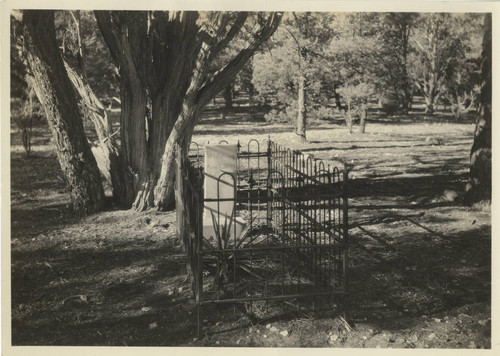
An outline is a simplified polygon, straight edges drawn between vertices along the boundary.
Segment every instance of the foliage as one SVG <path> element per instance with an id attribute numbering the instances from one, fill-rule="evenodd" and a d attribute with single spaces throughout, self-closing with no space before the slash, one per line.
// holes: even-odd
<path id="1" fill-rule="evenodd" d="M 411 42 L 414 49 L 410 67 L 410 73 L 415 83 L 420 91 L 424 96 L 426 100 L 426 112 L 433 113 L 434 106 L 445 92 L 446 84 L 454 74 L 454 68 L 460 67 L 459 63 L 463 61 L 466 51 L 466 41 L 470 27 L 471 16 L 463 14 L 433 13 L 431 14 L 421 14 L 417 25 L 416 30 Z"/>
<path id="2" fill-rule="evenodd" d="M 353 114 L 358 115 L 363 118 L 362 125 L 365 125 L 365 121 L 364 120 L 366 115 L 367 105 L 369 98 L 373 95 L 374 91 L 374 86 L 370 84 L 364 83 L 360 83 L 355 85 L 347 84 L 342 87 L 338 89 L 340 95 L 342 96 L 346 103 L 347 109 L 344 117 L 347 125 L 352 134 L 353 118 Z M 362 129 L 364 133 L 364 126 Z"/>
<path id="3" fill-rule="evenodd" d="M 324 55 L 324 45 L 331 36 L 332 30 L 329 26 L 333 19 L 333 15 L 329 13 L 287 13 L 284 17 L 283 23 L 261 52 L 255 54 L 253 62 L 253 84 L 258 92 L 258 98 L 261 103 L 273 106 L 273 111 L 268 114 L 266 118 L 282 121 L 291 121 L 297 113 L 298 90 L 300 77 L 305 77 L 306 105 L 306 111 L 310 113 L 314 109 L 327 104 L 328 99 L 332 97 L 331 87 L 333 83 L 333 78 L 325 68 L 329 65 Z"/>
<path id="4" fill-rule="evenodd" d="M 33 124 L 44 119 L 44 113 L 40 103 L 35 94 L 33 86 L 33 79 L 26 62 L 25 56 L 24 41 L 21 24 L 15 17 L 11 17 L 11 39 L 10 48 L 11 70 L 11 120 L 21 132 L 23 146 L 27 155 L 31 153 L 32 141 L 31 143 Z"/>
<path id="5" fill-rule="evenodd" d="M 119 95 L 119 76 L 118 69 L 112 60 L 108 49 L 99 30 L 95 17 L 91 11 L 78 10 L 56 11 L 55 21 L 58 43 L 64 58 L 70 66 L 83 76 L 99 99 L 109 107 Z"/>

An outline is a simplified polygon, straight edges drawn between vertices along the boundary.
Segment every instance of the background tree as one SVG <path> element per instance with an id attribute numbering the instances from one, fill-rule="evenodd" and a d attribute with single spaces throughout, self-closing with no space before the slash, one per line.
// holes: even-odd
<path id="1" fill-rule="evenodd" d="M 361 83 L 354 85 L 348 83 L 338 89 L 339 93 L 342 97 L 346 104 L 345 120 L 351 134 L 352 133 L 353 125 L 353 114 L 360 116 L 360 133 L 365 133 L 368 105 L 369 98 L 374 94 L 374 89 L 372 85 L 364 83 Z"/>
<path id="2" fill-rule="evenodd" d="M 111 185 L 114 199 L 119 205 L 126 205 L 132 198 L 130 190 L 125 188 L 125 181 L 121 178 L 127 174 L 119 155 L 119 147 L 116 135 L 118 131 L 113 131 L 113 124 L 109 110 L 118 93 L 116 71 L 108 51 L 99 32 L 97 24 L 92 12 L 75 10 L 56 12 L 56 30 L 66 70 L 75 90 L 78 95 L 80 112 L 84 120 L 84 127 L 91 144 L 92 151 L 102 175 Z M 104 106 L 104 102 L 108 102 L 108 107 Z"/>
<path id="3" fill-rule="evenodd" d="M 249 105 L 254 105 L 254 97 L 256 93 L 255 87 L 252 82 L 253 76 L 253 56 L 244 66 L 236 76 L 236 86 L 248 96 Z"/>
<path id="4" fill-rule="evenodd" d="M 444 91 L 443 95 L 451 106 L 452 112 L 457 120 L 460 120 L 468 111 L 477 109 L 479 105 L 480 88 L 481 80 L 481 45 L 484 34 L 484 20 L 482 15 L 478 14 L 466 14 L 456 18 L 456 26 L 460 28 L 467 28 L 467 34 L 463 34 L 461 41 L 462 45 L 462 50 L 456 54 L 449 74 L 446 78 Z"/>
<path id="5" fill-rule="evenodd" d="M 56 41 L 54 21 L 54 13 L 50 11 L 23 11 L 23 18 L 25 47 L 29 66 L 34 78 L 34 87 L 38 97 L 44 107 L 48 122 L 54 138 L 59 162 L 72 198 L 72 204 L 76 212 L 85 213 L 91 213 L 102 208 L 104 201 L 104 194 L 97 166 L 85 136 L 76 98 L 62 61 Z"/>
<path id="6" fill-rule="evenodd" d="M 407 114 L 411 106 L 413 90 L 413 84 L 408 73 L 409 69 L 409 59 L 412 48 L 410 44 L 410 39 L 413 33 L 419 15 L 415 13 L 382 13 L 377 15 L 377 21 L 371 22 L 379 35 L 379 40 L 380 46 L 378 51 L 374 51 L 382 68 L 379 77 L 385 81 L 385 86 L 391 95 L 399 101 L 403 113 Z"/>
<path id="7" fill-rule="evenodd" d="M 41 121 L 43 117 L 43 110 L 38 100 L 34 91 L 32 74 L 29 71 L 24 54 L 24 38 L 22 29 L 21 14 L 17 12 L 18 19 L 14 16 L 11 17 L 11 36 L 10 49 L 11 71 L 11 88 L 10 92 L 11 116 L 12 120 L 20 131 L 23 146 L 27 155 L 31 153 L 32 141 L 33 124 Z"/>
<path id="8" fill-rule="evenodd" d="M 295 132 L 302 140 L 306 140 L 306 124 L 308 115 L 319 107 L 327 104 L 329 92 L 325 89 L 331 81 L 330 73 L 325 73 L 326 60 L 324 56 L 324 45 L 331 36 L 330 24 L 333 19 L 333 15 L 328 13 L 287 13 L 280 27 L 263 51 L 254 57 L 253 76 L 253 83 L 259 93 L 259 97 L 267 104 L 272 97 L 272 110 L 267 117 L 283 121 L 294 121 L 296 125 Z"/>
<path id="9" fill-rule="evenodd" d="M 380 33 L 376 31 L 376 26 L 367 24 L 373 24 L 380 20 L 377 14 L 367 13 L 365 14 L 338 14 L 336 18 L 335 35 L 331 40 L 326 50 L 330 63 L 327 69 L 335 79 L 335 93 L 338 94 L 337 106 L 343 102 L 344 118 L 351 134 L 353 125 L 354 116 L 360 116 L 360 132 L 364 134 L 368 109 L 368 102 L 376 90 L 383 93 L 386 89 L 385 82 L 382 78 L 383 69 L 381 55 Z"/>
<path id="10" fill-rule="evenodd" d="M 492 128 L 492 115 L 491 111 L 492 99 L 492 14 L 486 14 L 484 20 L 484 35 L 482 45 L 481 78 L 481 86 L 480 99 L 482 112 L 477 116 L 474 138 L 474 142 L 471 151 L 470 160 L 471 164 L 469 181 L 466 187 L 465 201 L 470 204 L 480 201 L 487 200 L 491 200 L 492 168 L 491 160 L 492 150 L 491 142 Z"/>
<path id="11" fill-rule="evenodd" d="M 95 15 L 101 31 L 120 73 L 121 115 L 120 119 L 121 139 L 120 157 L 128 171 L 123 177 L 124 185 L 134 200 L 129 202 L 137 211 L 149 208 L 166 209 L 173 205 L 173 191 L 175 146 L 178 142 L 185 151 L 200 112 L 213 97 L 234 80 L 235 76 L 263 42 L 269 38 L 276 29 L 281 19 L 281 13 L 259 13 L 252 16 L 245 12 L 210 12 L 206 13 L 188 12 L 160 12 L 96 11 Z M 244 48 L 216 71 L 210 70 L 210 64 L 239 35 L 246 39 Z M 242 31 L 246 22 L 253 31 Z"/>
<path id="12" fill-rule="evenodd" d="M 412 62 L 410 67 L 413 80 L 424 97 L 425 101 L 425 112 L 431 114 L 434 112 L 436 104 L 443 93 L 445 88 L 444 84 L 450 74 L 451 70 L 456 63 L 458 57 L 463 50 L 463 32 L 466 30 L 460 25 L 464 25 L 458 20 L 464 17 L 462 14 L 454 16 L 448 13 L 426 13 L 420 15 L 418 23 L 412 43 L 414 49 Z"/>

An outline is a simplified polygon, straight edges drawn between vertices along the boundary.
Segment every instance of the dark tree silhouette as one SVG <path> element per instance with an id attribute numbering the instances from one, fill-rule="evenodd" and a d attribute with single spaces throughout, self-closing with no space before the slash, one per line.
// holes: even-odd
<path id="1" fill-rule="evenodd" d="M 104 200 L 104 194 L 96 162 L 92 153 L 83 129 L 82 119 L 78 109 L 78 103 L 70 81 L 66 72 L 56 41 L 53 11 L 24 11 L 23 16 L 25 43 L 25 49 L 28 63 L 34 78 L 34 86 L 36 94 L 44 108 L 51 131 L 55 141 L 58 159 L 71 195 L 73 207 L 77 212 L 84 214 L 94 212 L 102 208 Z"/>
<path id="2" fill-rule="evenodd" d="M 472 204 L 479 201 L 487 200 L 491 200 L 491 192 L 492 180 L 491 176 L 492 134 L 492 115 L 491 111 L 492 93 L 492 42 L 492 19 L 491 14 L 486 14 L 484 24 L 484 31 L 481 70 L 481 77 L 482 81 L 480 98 L 482 109 L 480 114 L 477 118 L 473 144 L 470 157 L 470 177 L 466 189 L 466 199 L 467 203 Z"/>

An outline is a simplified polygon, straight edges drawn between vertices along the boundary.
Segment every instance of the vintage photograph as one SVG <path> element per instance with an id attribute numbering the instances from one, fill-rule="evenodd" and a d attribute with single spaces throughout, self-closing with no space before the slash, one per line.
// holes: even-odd
<path id="1" fill-rule="evenodd" d="M 475 349 L 491 349 L 492 255 L 492 12 L 232 11 L 13 9 L 10 14 L 10 80 L 10 270 L 3 275 L 10 280 L 10 317 L 12 346 L 130 346 Z"/>

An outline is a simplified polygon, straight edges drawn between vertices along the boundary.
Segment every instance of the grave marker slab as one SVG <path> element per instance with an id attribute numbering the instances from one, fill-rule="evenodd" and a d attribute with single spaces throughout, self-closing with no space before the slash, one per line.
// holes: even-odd
<path id="1" fill-rule="evenodd" d="M 234 237 L 234 228 L 236 225 L 236 235 L 240 234 L 245 225 L 242 219 L 234 217 L 235 201 L 205 201 L 208 199 L 235 199 L 235 190 L 237 167 L 237 145 L 220 144 L 218 145 L 207 145 L 205 148 L 205 180 L 204 195 L 205 199 L 203 232 L 205 237 L 209 237 L 214 235 L 214 231 L 212 213 L 220 227 L 231 221 L 231 237 Z"/>

